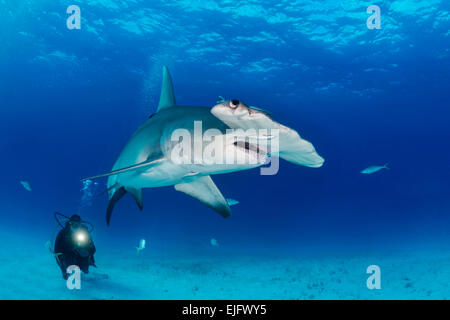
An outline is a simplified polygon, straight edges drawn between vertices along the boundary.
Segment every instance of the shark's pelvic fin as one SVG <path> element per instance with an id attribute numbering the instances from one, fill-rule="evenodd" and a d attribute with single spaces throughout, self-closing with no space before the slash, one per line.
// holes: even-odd
<path id="1" fill-rule="evenodd" d="M 134 199 L 135 199 L 136 203 L 141 211 L 143 210 L 143 202 L 142 189 L 137 189 L 129 187 L 126 187 L 126 191 L 131 194 Z"/>
<path id="2" fill-rule="evenodd" d="M 103 194 L 108 193 L 114 188 L 117 187 L 117 184 L 114 184 L 112 185 L 98 194 L 98 195 L 95 196 L 95 198 L 98 198 L 102 196 Z"/>
<path id="3" fill-rule="evenodd" d="M 124 187 L 120 187 L 120 188 L 116 190 L 110 200 L 109 199 L 106 215 L 106 222 L 108 226 L 109 226 L 112 213 L 113 210 L 115 205 L 127 192 Z"/>
<path id="4" fill-rule="evenodd" d="M 169 70 L 167 66 L 163 66 L 163 75 L 161 91 L 159 103 L 157 111 L 159 112 L 160 110 L 176 106 L 175 98 L 171 76 Z"/>
<path id="5" fill-rule="evenodd" d="M 231 216 L 231 210 L 226 200 L 223 196 L 220 191 L 214 183 L 210 176 L 203 176 L 196 179 L 191 182 L 188 182 L 175 185 L 175 190 L 182 192 L 195 198 L 210 208 L 214 210 L 224 217 L 226 218 Z"/>
<path id="6" fill-rule="evenodd" d="M 123 168 L 107 173 L 94 176 L 82 179 L 81 181 L 91 180 L 95 179 L 119 174 L 130 171 L 149 166 L 154 165 L 165 159 L 163 158 L 157 158 L 159 159 L 154 159 L 145 161 L 128 167 Z"/>

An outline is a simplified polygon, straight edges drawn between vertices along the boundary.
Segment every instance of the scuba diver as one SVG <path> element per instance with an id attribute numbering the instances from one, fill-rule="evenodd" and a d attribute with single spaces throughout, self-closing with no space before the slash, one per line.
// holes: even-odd
<path id="1" fill-rule="evenodd" d="M 91 223 L 82 220 L 80 216 L 75 214 L 69 218 L 55 211 L 55 218 L 59 226 L 62 228 L 59 232 L 55 240 L 53 252 L 55 256 L 57 263 L 61 269 L 63 277 L 66 281 L 69 275 L 67 272 L 67 268 L 71 265 L 76 265 L 85 273 L 89 273 L 89 266 L 93 266 L 96 267 L 94 257 L 96 250 L 95 246 L 91 237 L 91 234 L 93 227 Z M 64 225 L 61 222 L 58 217 L 62 217 L 67 220 Z"/>

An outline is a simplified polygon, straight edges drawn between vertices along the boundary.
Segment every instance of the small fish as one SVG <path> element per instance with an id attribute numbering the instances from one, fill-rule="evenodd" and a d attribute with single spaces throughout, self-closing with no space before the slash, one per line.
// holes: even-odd
<path id="1" fill-rule="evenodd" d="M 233 206 L 234 205 L 239 204 L 239 201 L 235 200 L 236 199 L 227 198 L 226 200 L 229 206 Z"/>
<path id="2" fill-rule="evenodd" d="M 216 239 L 212 238 L 210 241 L 211 245 L 215 247 L 218 247 L 219 245 L 218 241 Z"/>
<path id="3" fill-rule="evenodd" d="M 31 186 L 30 186 L 29 182 L 25 181 L 20 181 L 20 182 L 22 185 L 26 190 L 31 192 L 32 190 Z"/>
<path id="4" fill-rule="evenodd" d="M 143 249 L 144 251 L 146 243 L 145 239 L 141 239 L 139 243 L 139 245 L 140 246 L 136 247 L 137 253 L 138 255 Z"/>
<path id="5" fill-rule="evenodd" d="M 391 169 L 387 166 L 389 164 L 386 164 L 382 166 L 371 166 L 361 171 L 362 174 L 372 174 L 379 171 L 383 169 L 389 169 L 387 170 Z"/>

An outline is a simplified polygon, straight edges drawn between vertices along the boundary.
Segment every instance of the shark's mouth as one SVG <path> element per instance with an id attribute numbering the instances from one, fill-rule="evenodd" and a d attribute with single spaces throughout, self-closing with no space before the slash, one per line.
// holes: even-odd
<path id="1" fill-rule="evenodd" d="M 246 153 L 252 154 L 258 157 L 264 157 L 267 155 L 267 151 L 259 147 L 259 145 L 257 144 L 250 143 L 246 141 L 235 141 L 233 144 L 238 148 L 245 150 Z"/>

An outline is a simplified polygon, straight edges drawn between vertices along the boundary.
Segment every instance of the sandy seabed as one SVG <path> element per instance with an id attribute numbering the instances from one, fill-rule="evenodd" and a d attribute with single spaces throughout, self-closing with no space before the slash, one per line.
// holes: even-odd
<path id="1" fill-rule="evenodd" d="M 332 255 L 318 254 L 293 257 L 277 257 L 234 255 L 230 254 L 207 256 L 189 257 L 165 254 L 161 256 L 152 253 L 149 247 L 145 253 L 138 256 L 131 248 L 129 252 L 98 252 L 96 257 L 98 269 L 92 268 L 90 274 L 81 274 L 81 290 L 69 290 L 64 281 L 52 255 L 47 251 L 42 241 L 22 241 L 19 246 L 3 245 L 0 254 L 0 299 L 448 299 L 450 295 L 450 252 L 415 251 L 385 254 Z M 378 265 L 381 270 L 381 290 L 369 290 L 365 284 L 369 275 L 365 271 L 369 265 Z M 11 236 L 0 232 L 0 240 L 4 244 L 11 240 Z"/>

